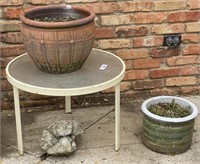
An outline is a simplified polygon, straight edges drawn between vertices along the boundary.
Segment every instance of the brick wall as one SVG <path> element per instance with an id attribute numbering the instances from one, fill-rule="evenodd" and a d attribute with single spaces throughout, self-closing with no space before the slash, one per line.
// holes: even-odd
<path id="1" fill-rule="evenodd" d="M 94 46 L 114 53 L 123 59 L 126 64 L 126 76 L 121 84 L 122 98 L 132 100 L 138 98 L 145 98 L 151 96 L 164 95 L 200 94 L 200 42 L 200 0 L 109 0 L 0 0 L 0 18 L 1 44 L 1 109 L 8 109 L 13 108 L 13 100 L 12 87 L 7 81 L 5 75 L 5 67 L 8 62 L 15 57 L 25 52 L 20 37 L 20 23 L 19 16 L 23 9 L 31 6 L 63 3 L 73 5 L 78 5 L 93 10 L 96 14 L 96 40 Z M 63 98 L 52 97 L 35 95 L 30 93 L 20 92 L 21 107 L 49 105 L 53 104 L 64 103 Z M 100 99 L 106 101 L 113 98 L 113 90 L 112 88 L 97 94 L 73 98 L 73 102 L 83 105 L 91 101 L 98 103 Z M 181 45 L 177 47 L 167 48 L 162 46 L 163 42 L 163 34 L 177 33 L 182 35 L 182 40 Z"/>

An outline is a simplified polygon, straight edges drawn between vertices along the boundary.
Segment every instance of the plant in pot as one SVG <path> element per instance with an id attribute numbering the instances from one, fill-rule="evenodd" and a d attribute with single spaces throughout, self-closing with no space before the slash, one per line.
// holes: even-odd
<path id="1" fill-rule="evenodd" d="M 94 13 L 88 10 L 78 7 L 73 7 L 69 5 L 48 5 L 50 6 L 34 7 L 25 11 L 20 17 L 22 22 L 21 31 L 21 35 L 24 46 L 26 50 L 37 66 L 41 71 L 52 73 L 63 73 L 75 71 L 81 68 L 83 64 L 92 50 L 93 42 L 95 34 L 95 25 L 94 21 L 95 15 Z"/>
<path id="2" fill-rule="evenodd" d="M 198 114 L 198 110 L 196 106 L 190 101 L 183 98 L 172 96 L 159 96 L 148 99 L 144 101 L 141 108 L 144 116 L 143 119 L 143 134 L 142 139 L 145 146 L 154 151 L 165 154 L 178 154 L 187 151 L 190 147 L 192 140 L 195 118 Z"/>

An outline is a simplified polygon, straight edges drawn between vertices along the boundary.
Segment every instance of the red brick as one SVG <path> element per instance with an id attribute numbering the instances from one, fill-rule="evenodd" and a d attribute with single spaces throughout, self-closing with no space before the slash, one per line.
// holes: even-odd
<path id="1" fill-rule="evenodd" d="M 167 78 L 166 81 L 166 86 L 180 86 L 191 85 L 195 85 L 196 83 L 196 77 L 190 76 L 186 76 L 188 77 L 179 77 Z"/>
<path id="2" fill-rule="evenodd" d="M 14 44 L 18 43 L 22 43 L 21 38 L 21 33 L 19 32 L 10 32 L 6 33 L 2 33 L 1 36 L 1 41 L 5 43 L 16 43 Z"/>
<path id="3" fill-rule="evenodd" d="M 13 101 L 14 97 L 13 96 L 13 90 L 8 90 L 10 91 L 2 91 L 1 94 L 3 97 L 2 101 L 3 100 L 5 101 L 9 100 Z M 24 93 L 26 93 L 20 90 L 19 91 L 19 96 L 21 100 L 21 94 Z"/>
<path id="4" fill-rule="evenodd" d="M 103 38 L 113 38 L 115 36 L 114 32 L 112 28 L 96 28 L 96 36 L 94 36 L 98 39 Z"/>
<path id="5" fill-rule="evenodd" d="M 13 101 L 9 101 L 5 102 L 6 101 L 1 101 L 1 107 L 0 105 L 2 111 L 3 110 L 9 110 L 14 109 L 14 106 Z"/>
<path id="6" fill-rule="evenodd" d="M 159 12 L 161 13 L 136 13 L 135 16 L 135 24 L 139 24 L 154 23 L 161 23 L 167 20 L 167 13 Z"/>
<path id="7" fill-rule="evenodd" d="M 180 65 L 193 64 L 197 63 L 197 56 L 177 56 L 179 57 L 174 57 L 167 59 L 167 64 L 170 66 L 176 66 Z"/>
<path id="8" fill-rule="evenodd" d="M 121 47 L 119 48 L 125 48 L 130 46 L 130 40 L 128 39 L 108 39 L 106 40 L 99 40 L 98 43 L 98 48 L 105 49 L 113 49 Z"/>
<path id="9" fill-rule="evenodd" d="M 123 49 L 125 50 L 120 50 L 116 51 L 116 53 L 120 58 L 125 59 L 131 59 L 146 58 L 148 55 L 148 50 L 144 49 L 126 49 L 128 50 Z"/>
<path id="10" fill-rule="evenodd" d="M 185 0 L 179 0 L 181 1 L 177 0 L 179 1 L 154 1 L 154 10 L 157 11 L 173 10 L 187 9 L 186 8 L 186 4 Z"/>
<path id="11" fill-rule="evenodd" d="M 84 2 L 97 2 L 99 0 L 67 0 L 67 3 L 71 3 Z M 106 0 L 104 0 L 104 1 L 105 1 Z"/>
<path id="12" fill-rule="evenodd" d="M 21 21 L 15 20 L 2 20 L 4 21 L 0 21 L 0 31 L 3 32 L 9 32 L 16 31 L 20 31 L 20 25 Z"/>
<path id="13" fill-rule="evenodd" d="M 132 90 L 128 90 L 130 91 L 127 91 L 123 93 L 121 93 L 121 98 L 124 100 L 129 100 L 127 101 L 133 100 L 134 101 L 139 100 L 143 99 L 142 100 L 149 98 L 149 91 L 147 90 L 136 90 L 138 91 Z"/>
<path id="14" fill-rule="evenodd" d="M 172 89 L 166 88 L 162 88 L 150 90 L 150 95 L 153 96 L 157 96 L 168 95 L 172 96 L 170 95 L 177 95 L 179 93 L 179 89 L 173 87 Z"/>
<path id="15" fill-rule="evenodd" d="M 160 61 L 156 59 L 135 59 L 133 65 L 134 63 L 134 68 L 138 69 L 145 68 L 156 68 L 160 67 Z"/>
<path id="16" fill-rule="evenodd" d="M 192 45 L 187 45 L 183 50 L 183 54 L 186 55 L 192 55 L 196 54 L 199 55 L 200 53 L 200 44 L 190 44 Z"/>
<path id="17" fill-rule="evenodd" d="M 153 25 L 152 28 L 152 33 L 157 34 L 164 34 L 179 33 L 185 33 L 185 25 L 183 24 L 163 24 L 159 25 Z"/>
<path id="18" fill-rule="evenodd" d="M 191 9 L 200 9 L 200 0 L 188 0 L 187 5 L 188 3 L 188 8 Z"/>
<path id="19" fill-rule="evenodd" d="M 8 57 L 5 58 L 1 58 L 0 61 L 0 65 L 1 69 L 6 67 L 6 66 L 11 60 L 15 58 L 16 57 L 11 57 L 7 58 Z"/>
<path id="20" fill-rule="evenodd" d="M 56 96 L 52 96 L 40 95 L 26 92 L 24 92 L 24 95 L 21 95 L 29 99 L 30 100 L 36 100 L 49 99 L 56 98 Z"/>
<path id="21" fill-rule="evenodd" d="M 126 60 L 124 61 L 126 66 L 126 70 L 129 70 L 133 68 L 133 60 Z"/>
<path id="22" fill-rule="evenodd" d="M 3 46 L 2 44 L 0 48 L 1 53 L 1 57 L 6 57 L 17 56 L 22 54 L 26 52 L 22 44 L 18 44 L 14 45 L 3 44 Z"/>
<path id="23" fill-rule="evenodd" d="M 139 2 L 134 2 L 128 1 L 130 2 L 119 2 L 119 11 L 123 12 L 127 12 L 142 11 L 151 11 L 153 7 L 153 3 L 151 2 L 143 2 L 137 1 Z"/>
<path id="24" fill-rule="evenodd" d="M 100 16 L 101 24 L 102 25 L 106 25 L 110 26 L 113 25 L 117 25 L 121 24 L 120 20 L 119 15 L 107 15 L 105 16 Z"/>
<path id="25" fill-rule="evenodd" d="M 54 105 L 58 106 L 60 103 L 59 98 L 53 98 L 55 99 L 51 98 L 53 99 L 47 99 L 35 100 L 21 101 L 20 100 L 20 104 L 21 108 L 36 107 L 49 106 Z"/>
<path id="26" fill-rule="evenodd" d="M 189 34 L 182 34 L 182 42 L 185 43 L 199 43 L 200 41 L 200 35 L 191 33 Z"/>
<path id="27" fill-rule="evenodd" d="M 14 8 L 8 7 L 10 8 L 5 8 L 3 11 L 3 18 L 12 19 L 19 18 L 20 14 L 24 13 L 23 12 L 23 11 L 22 7 L 14 7 L 16 8 L 12 7 Z"/>
<path id="28" fill-rule="evenodd" d="M 183 87 L 181 87 L 181 94 L 188 94 L 192 95 L 195 94 L 199 95 L 200 93 L 200 86 L 186 86 L 188 87 L 185 86 Z"/>
<path id="29" fill-rule="evenodd" d="M 131 71 L 127 71 L 125 75 L 124 80 L 130 80 L 143 79 L 148 78 L 149 73 L 148 70 L 129 70 Z"/>
<path id="30" fill-rule="evenodd" d="M 41 0 L 43 1 L 39 0 L 28 0 L 28 2 L 32 4 L 38 5 L 41 4 L 39 5 L 44 4 L 58 4 L 63 2 L 65 0 L 52 0 L 54 1 L 50 0 Z"/>
<path id="31" fill-rule="evenodd" d="M 131 89 L 131 83 L 129 82 L 121 82 L 120 85 L 120 91 L 123 92 L 121 91 L 126 91 L 130 89 Z M 113 87 L 110 88 L 102 91 L 100 92 L 105 93 L 110 93 L 115 92 L 115 88 Z"/>
<path id="32" fill-rule="evenodd" d="M 168 47 L 166 48 L 153 48 L 149 50 L 149 55 L 153 58 L 161 58 L 173 56 L 177 56 L 181 54 L 181 49 L 178 47 Z"/>
<path id="33" fill-rule="evenodd" d="M 0 6 L 11 6 L 12 5 L 13 6 L 18 5 L 22 5 L 24 2 L 24 0 L 1 0 L 0 2 Z"/>
<path id="34" fill-rule="evenodd" d="M 105 25 L 109 26 L 118 25 L 133 24 L 134 22 L 134 14 L 125 14 L 123 15 L 106 15 L 100 16 L 101 21 L 101 25 Z"/>
<path id="35" fill-rule="evenodd" d="M 200 22 L 193 22 L 191 23 L 186 23 L 186 30 L 185 31 L 190 33 L 191 32 L 200 32 L 200 27 L 199 29 L 200 25 Z"/>
<path id="36" fill-rule="evenodd" d="M 79 4 L 77 4 L 77 6 L 81 6 L 87 9 L 91 10 L 97 14 L 112 13 L 116 11 L 117 9 L 117 4 L 112 2 L 110 3 L 90 3 L 89 5 L 89 3 L 81 5 Z"/>
<path id="37" fill-rule="evenodd" d="M 135 81 L 133 84 L 133 88 L 137 90 L 146 89 L 160 88 L 163 87 L 163 81 L 161 80 L 137 80 L 139 81 Z"/>
<path id="38" fill-rule="evenodd" d="M 168 22 L 185 22 L 198 21 L 200 17 L 200 11 L 192 11 L 190 12 L 174 12 L 169 14 L 168 17 Z"/>
<path id="39" fill-rule="evenodd" d="M 149 32 L 149 27 L 147 26 L 122 26 L 124 27 L 120 27 L 116 28 L 116 31 L 117 37 L 128 37 L 139 36 L 143 36 L 148 34 Z"/>
<path id="40" fill-rule="evenodd" d="M 97 48 L 98 47 L 98 43 L 97 40 L 94 40 L 93 44 L 93 48 Z"/>
<path id="41" fill-rule="evenodd" d="M 5 91 L 12 90 L 12 85 L 5 79 L 1 79 L 1 91 Z"/>
<path id="42" fill-rule="evenodd" d="M 181 75 L 193 75 L 198 74 L 198 68 L 199 67 L 195 66 L 190 65 L 190 66 L 181 67 Z"/>
<path id="43" fill-rule="evenodd" d="M 62 3 L 66 2 L 73 5 L 78 5 L 83 7 L 92 9 L 97 14 L 96 18 L 97 22 L 96 44 L 101 43 L 100 45 L 109 51 L 115 53 L 124 60 L 127 69 L 125 78 L 121 85 L 122 94 L 124 98 L 145 98 L 148 96 L 162 95 L 183 94 L 187 93 L 192 94 L 200 94 L 200 82 L 198 66 L 200 63 L 200 48 L 198 44 L 200 40 L 199 29 L 200 25 L 197 19 L 195 15 L 191 16 L 192 13 L 198 12 L 199 6 L 199 0 L 179 0 L 175 1 L 171 0 L 155 1 L 128 1 L 98 0 L 55 0 L 55 3 L 62 1 Z M 24 2 L 21 0 L 1 0 L 0 4 L 7 3 L 2 9 L 1 18 L 5 18 L 0 21 L 1 39 L 2 42 L 1 47 L 1 67 L 2 69 L 1 74 L 2 80 L 5 80 L 5 67 L 8 62 L 15 57 L 25 52 L 22 45 L 18 43 L 22 43 L 20 39 L 20 22 L 15 18 L 19 18 L 21 3 L 24 3 L 23 6 L 30 5 L 29 1 L 35 2 L 35 6 L 42 3 L 44 4 L 53 3 L 53 0 L 45 0 L 41 2 L 40 0 L 28 0 Z M 23 99 L 22 106 L 44 105 L 57 103 L 57 99 L 50 99 L 46 97 L 41 98 L 36 95 L 32 96 L 27 93 L 19 96 Z M 178 47 L 167 48 L 162 47 L 163 38 L 163 34 L 168 34 L 170 33 L 181 33 L 182 37 L 182 44 Z M 188 76 L 195 79 L 196 84 L 185 84 L 188 79 L 182 79 L 184 83 L 182 84 L 178 83 L 178 87 L 174 85 L 164 88 L 164 81 L 167 77 L 169 83 L 170 76 L 179 76 L 179 75 L 184 77 Z M 136 60 L 152 60 L 151 57 L 154 58 L 158 61 L 159 65 L 156 69 L 142 68 L 132 68 L 138 61 Z M 153 18 L 153 17 L 148 18 L 149 14 L 158 14 L 169 14 L 170 22 L 177 21 L 185 23 L 167 24 L 166 17 L 162 22 L 162 19 L 157 17 Z M 8 98 L 1 93 L 4 100 L 5 100 L 1 105 L 7 109 L 13 107 L 13 95 L 11 94 Z M 178 55 L 177 61 L 173 61 L 175 67 L 166 68 L 165 64 L 170 61 L 168 57 L 173 57 L 171 56 L 177 57 Z M 7 84 L 3 82 L 2 85 L 6 93 L 7 93 L 6 87 L 12 93 L 12 87 L 9 88 L 9 83 Z M 113 93 L 113 88 L 112 88 L 105 91 L 105 93 Z M 143 20 L 136 19 L 135 14 L 143 17 Z M 176 69 L 182 70 L 180 74 L 176 75 Z M 136 47 L 133 47 L 132 41 L 135 41 Z M 138 25 L 134 22 L 139 23 L 143 23 L 146 25 Z M 190 56 L 191 54 L 192 58 L 180 58 Z M 147 64 L 140 64 L 148 67 L 150 66 Z M 157 88 L 156 86 L 161 85 L 161 88 Z M 36 100 L 38 101 L 31 101 L 32 98 Z M 3 44 L 5 43 L 15 43 L 13 44 Z M 192 57 L 196 56 L 196 63 L 194 58 Z M 136 43 L 137 39 L 141 42 Z M 189 21 L 196 21 L 198 22 L 187 22 Z M 153 23 L 158 21 L 159 24 Z M 161 80 L 160 82 L 153 80 Z M 136 87 L 136 91 L 132 87 Z M 162 13 L 158 11 L 165 11 Z M 161 79 L 154 79 L 156 78 L 163 78 Z M 11 31 L 17 31 L 16 33 Z M 151 35 L 152 33 L 157 35 Z M 157 12 L 152 12 L 153 10 Z M 166 63 L 161 63 L 166 61 Z"/>
<path id="44" fill-rule="evenodd" d="M 6 74 L 5 69 L 1 69 L 1 79 L 6 79 Z"/>
<path id="45" fill-rule="evenodd" d="M 133 47 L 148 47 L 157 46 L 161 46 L 163 43 L 163 37 L 161 36 L 153 36 L 149 37 L 135 37 L 133 40 Z"/>
<path id="46" fill-rule="evenodd" d="M 176 76 L 180 75 L 180 68 L 161 68 L 163 69 L 154 70 L 150 70 L 150 77 L 153 78 L 160 78 L 169 77 Z"/>

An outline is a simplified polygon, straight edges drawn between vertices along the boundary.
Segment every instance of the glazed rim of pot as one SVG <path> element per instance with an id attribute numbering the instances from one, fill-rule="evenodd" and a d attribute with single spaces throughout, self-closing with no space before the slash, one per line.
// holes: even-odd
<path id="1" fill-rule="evenodd" d="M 174 96 L 156 96 L 158 97 L 153 97 L 148 99 L 144 101 L 141 107 L 144 114 L 152 119 L 157 120 L 164 122 L 168 122 L 179 123 L 188 121 L 194 119 L 198 114 L 198 110 L 196 106 L 190 101 L 186 99 Z M 179 102 L 184 102 L 184 104 L 186 104 L 191 107 L 191 114 L 185 117 L 179 118 L 175 118 L 165 117 L 159 116 L 150 112 L 147 108 L 151 105 L 161 102 L 161 101 L 157 100 L 160 99 L 165 101 L 163 102 L 170 102 L 174 99 L 180 106 Z"/>
<path id="2" fill-rule="evenodd" d="M 47 5 L 49 6 L 36 7 L 29 9 L 25 10 L 23 14 L 21 14 L 20 18 L 23 23 L 30 26 L 40 27 L 47 28 L 60 28 L 78 26 L 82 25 L 87 24 L 93 21 L 95 17 L 95 13 L 91 11 L 84 9 L 80 7 L 73 7 L 69 5 Z M 81 12 L 89 16 L 87 16 L 83 18 L 71 21 L 61 22 L 47 22 L 37 21 L 27 17 L 29 16 L 27 15 L 31 15 L 33 13 L 44 11 L 57 10 L 56 9 L 61 10 L 60 12 L 64 11 L 65 10 L 73 10 Z M 39 15 L 35 15 L 35 18 L 36 17 L 40 16 Z M 43 14 L 42 14 L 43 16 L 45 15 Z M 34 15 L 32 16 L 33 18 L 34 16 Z"/>

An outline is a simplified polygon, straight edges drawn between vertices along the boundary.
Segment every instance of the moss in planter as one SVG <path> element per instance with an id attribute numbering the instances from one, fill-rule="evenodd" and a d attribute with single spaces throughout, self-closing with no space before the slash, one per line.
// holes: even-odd
<path id="1" fill-rule="evenodd" d="M 44 22 L 65 22 L 75 20 L 81 19 L 81 16 L 78 14 L 71 14 L 73 15 L 62 17 L 51 17 L 37 18 L 33 18 L 33 20 Z"/>
<path id="2" fill-rule="evenodd" d="M 178 105 L 175 101 L 175 99 L 174 99 L 169 103 L 160 103 L 152 105 L 150 105 L 148 109 L 151 113 L 164 117 L 178 118 L 185 117 L 191 114 L 189 105 L 188 107 L 182 107 Z"/>

